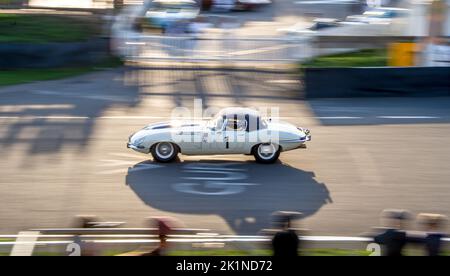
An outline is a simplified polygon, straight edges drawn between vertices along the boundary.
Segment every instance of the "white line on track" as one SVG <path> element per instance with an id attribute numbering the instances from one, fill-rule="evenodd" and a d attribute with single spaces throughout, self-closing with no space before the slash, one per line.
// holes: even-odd
<path id="1" fill-rule="evenodd" d="M 143 156 L 134 154 L 122 153 L 110 153 L 110 155 L 115 156 L 127 158 L 142 159 L 142 157 Z"/>
<path id="2" fill-rule="evenodd" d="M 377 118 L 386 119 L 438 119 L 442 117 L 434 116 L 377 116 Z"/>
<path id="3" fill-rule="evenodd" d="M 295 84 L 300 83 L 300 80 L 296 80 L 284 79 L 285 80 L 281 79 L 283 80 L 269 80 L 265 81 L 266 83 L 283 84 Z"/>
<path id="4" fill-rule="evenodd" d="M 318 119 L 329 120 L 336 120 L 345 119 L 343 120 L 350 119 L 362 119 L 365 117 L 349 116 L 331 116 L 327 117 L 314 117 Z"/>
<path id="5" fill-rule="evenodd" d="M 122 169 L 109 170 L 97 172 L 97 174 L 102 175 L 118 174 L 127 173 L 127 168 L 120 168 Z"/>
<path id="6" fill-rule="evenodd" d="M 89 119 L 92 117 L 84 116 L 0 116 L 0 119 L 5 119 L 24 120 L 44 119 L 57 119 L 72 120 Z"/>
<path id="7" fill-rule="evenodd" d="M 124 102 L 128 102 L 130 100 L 126 97 L 122 96 L 102 95 L 81 94 L 79 93 L 63 93 L 52 91 L 37 90 L 35 91 L 29 91 L 32 93 L 42 95 L 46 95 L 64 97 L 80 98 L 84 98 L 93 100 L 112 101 Z"/>
<path id="8" fill-rule="evenodd" d="M 33 252 L 35 245 L 36 240 L 37 242 L 39 232 L 35 231 L 22 231 L 24 232 L 20 232 L 11 251 L 10 256 L 31 256 Z"/>
<path id="9" fill-rule="evenodd" d="M 103 159 L 99 161 L 102 162 L 98 165 L 100 166 L 105 167 L 124 166 L 131 166 L 135 164 L 135 162 L 131 161 L 114 160 L 110 159 Z"/>
<path id="10" fill-rule="evenodd" d="M 346 5 L 351 4 L 356 2 L 357 1 L 349 0 L 317 0 L 313 1 L 296 1 L 295 4 L 304 5 L 310 5 L 327 4 L 339 4 Z"/>

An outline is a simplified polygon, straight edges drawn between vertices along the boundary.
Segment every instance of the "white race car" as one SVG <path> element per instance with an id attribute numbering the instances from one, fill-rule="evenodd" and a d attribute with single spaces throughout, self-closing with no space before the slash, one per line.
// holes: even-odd
<path id="1" fill-rule="evenodd" d="M 284 122 L 276 122 L 272 119 L 263 119 L 258 111 L 246 108 L 226 108 L 221 111 L 212 119 L 208 121 L 197 120 L 197 121 L 177 123 L 172 122 L 151 124 L 131 135 L 126 147 L 142 153 L 151 153 L 155 160 L 161 162 L 169 162 L 174 160 L 178 154 L 193 155 L 252 154 L 259 163 L 272 163 L 276 161 L 282 151 L 287 151 L 306 147 L 305 142 L 311 141 L 310 130 Z"/>

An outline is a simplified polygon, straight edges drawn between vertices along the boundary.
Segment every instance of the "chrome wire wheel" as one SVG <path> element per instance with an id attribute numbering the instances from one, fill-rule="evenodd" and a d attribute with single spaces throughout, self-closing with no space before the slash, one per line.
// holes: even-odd
<path id="1" fill-rule="evenodd" d="M 272 160 L 276 155 L 278 151 L 278 150 L 275 145 L 271 144 L 261 144 L 258 146 L 257 153 L 260 158 L 264 160 Z"/>
<path id="2" fill-rule="evenodd" d="M 155 152 L 158 157 L 163 160 L 168 159 L 170 159 L 173 155 L 175 151 L 175 149 L 172 143 L 166 142 L 161 142 L 156 145 Z"/>
<path id="3" fill-rule="evenodd" d="M 280 155 L 281 151 L 281 147 L 278 145 L 271 143 L 264 143 L 258 145 L 254 147 L 252 151 L 255 158 L 255 159 L 258 163 L 269 164 L 273 163 L 277 161 Z"/>

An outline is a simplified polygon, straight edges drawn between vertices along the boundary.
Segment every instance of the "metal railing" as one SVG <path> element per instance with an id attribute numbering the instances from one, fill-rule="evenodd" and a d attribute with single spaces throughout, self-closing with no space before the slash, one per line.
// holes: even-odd
<path id="1" fill-rule="evenodd" d="M 20 233 L 16 235 L 0 235 L 0 239 L 12 239 L 9 241 L 0 241 L 0 246 L 6 246 L 11 247 L 18 246 L 58 246 L 72 244 L 76 239 L 85 243 L 89 243 L 107 245 L 129 245 L 138 246 L 156 244 L 160 242 L 155 228 L 101 228 L 97 229 L 93 228 L 60 228 L 58 229 L 36 229 Z M 219 243 L 223 244 L 240 243 L 267 243 L 271 241 L 271 235 L 223 235 L 211 232 L 207 229 L 175 229 L 175 234 L 168 235 L 167 242 L 177 244 L 194 244 Z M 326 247 L 339 245 L 345 248 L 360 248 L 361 244 L 373 242 L 373 238 L 361 236 L 357 237 L 353 236 L 316 236 L 304 235 L 299 237 L 303 242 L 308 242 L 310 247 Z M 450 238 L 444 238 L 445 248 L 450 247 Z"/>
<path id="2" fill-rule="evenodd" d="M 200 62 L 207 62 L 236 63 L 240 62 L 263 63 L 292 63 L 311 56 L 310 44 L 305 40 L 297 40 L 272 37 L 230 37 L 226 35 L 213 37 L 181 36 L 155 36 L 141 35 L 139 36 L 129 36 L 124 38 L 120 44 L 122 48 L 121 52 L 128 61 L 136 62 L 155 61 Z"/>

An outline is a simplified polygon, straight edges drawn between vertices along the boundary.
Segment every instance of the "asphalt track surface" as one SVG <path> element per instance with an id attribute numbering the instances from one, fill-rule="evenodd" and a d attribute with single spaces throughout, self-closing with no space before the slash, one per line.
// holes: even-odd
<path id="1" fill-rule="evenodd" d="M 302 211 L 306 217 L 299 224 L 317 235 L 355 235 L 379 224 L 378 215 L 384 208 L 404 208 L 414 212 L 436 212 L 450 215 L 449 165 L 450 161 L 450 98 L 386 98 L 302 100 L 301 84 L 294 75 L 274 72 L 207 70 L 183 70 L 179 68 L 144 70 L 122 69 L 91 74 L 69 79 L 21 85 L 0 89 L 0 233 L 9 234 L 32 228 L 70 226 L 74 215 L 95 214 L 107 220 L 124 221 L 131 227 L 146 226 L 145 217 L 166 215 L 178 218 L 188 227 L 207 228 L 223 233 L 253 234 L 270 225 L 269 215 L 276 210 Z M 202 99 L 204 107 L 248 106 L 253 107 L 278 107 L 283 120 L 312 129 L 313 138 L 306 149 L 282 153 L 279 164 L 267 165 L 256 164 L 251 156 L 211 156 L 193 157 L 181 156 L 178 162 L 167 164 L 154 163 L 149 156 L 133 152 L 125 147 L 129 135 L 149 123 L 167 120 L 173 108 L 179 106 L 193 108 L 193 99 Z"/>

